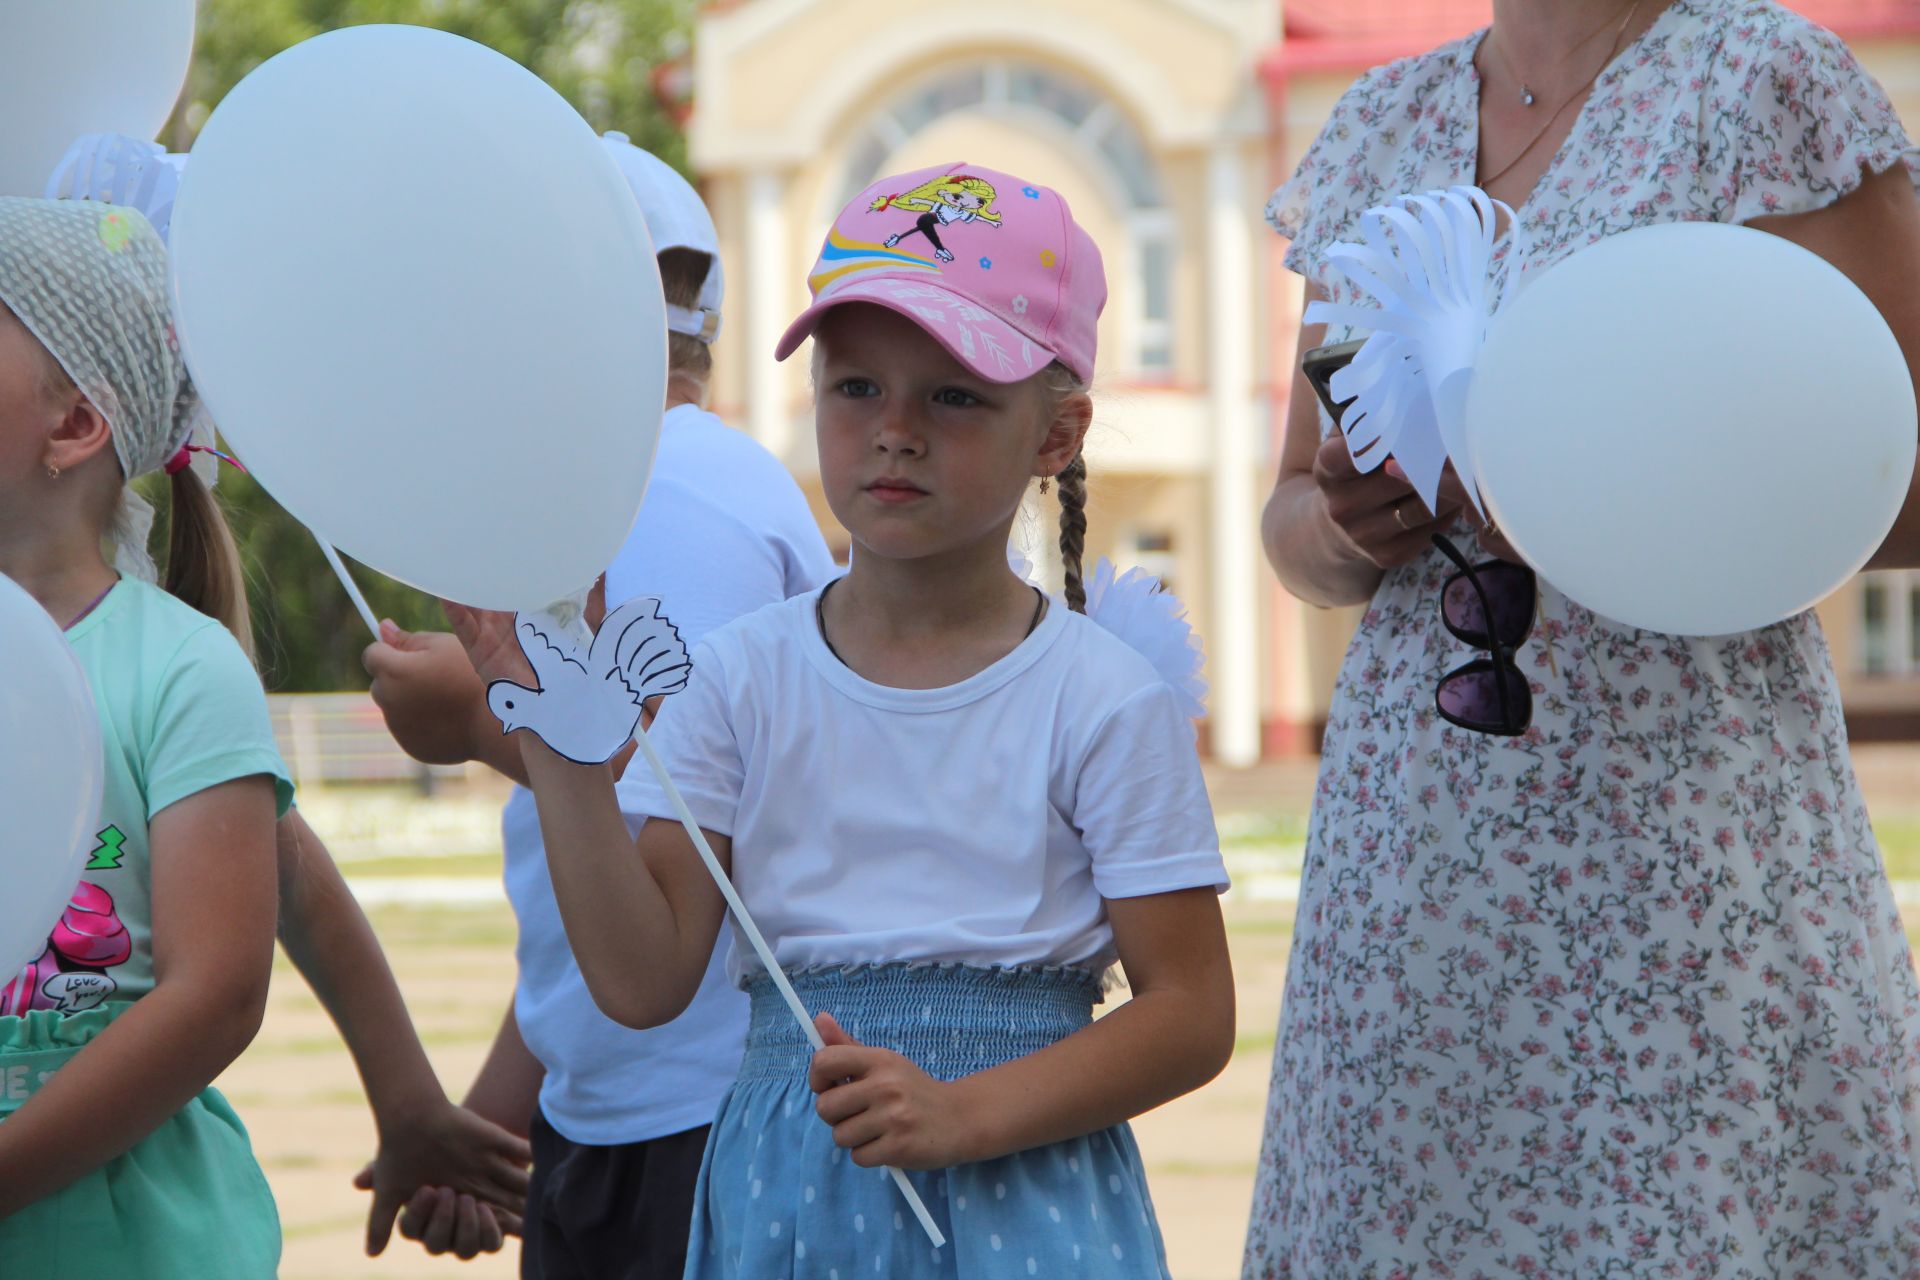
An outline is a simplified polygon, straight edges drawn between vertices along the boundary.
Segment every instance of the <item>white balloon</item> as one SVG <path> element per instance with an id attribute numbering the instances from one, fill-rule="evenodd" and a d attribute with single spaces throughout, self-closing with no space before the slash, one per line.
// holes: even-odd
<path id="1" fill-rule="evenodd" d="M 37 196 L 69 145 L 82 133 L 109 132 L 153 139 L 166 122 L 185 82 L 193 46 L 195 7 L 193 0 L 0 0 L 0 195 Z"/>
<path id="2" fill-rule="evenodd" d="M 103 757 L 99 722 L 85 675 L 56 623 L 32 596 L 6 577 L 0 575 L 0 652 L 6 656 L 6 679 L 0 682 L 0 814 L 5 814 L 6 832 L 0 840 L 0 987 L 14 979 L 22 967 L 40 956 L 78 883 L 97 827 L 103 787 Z"/>
<path id="3" fill-rule="evenodd" d="M 1773 624 L 1812 606 L 1859 571 L 1887 534 L 1908 492 L 1916 455 L 1916 399 L 1907 363 L 1884 319 L 1861 291 L 1819 256 L 1766 232 L 1716 223 L 1674 223 L 1627 231 L 1574 254 L 1531 283 L 1500 312 L 1478 361 L 1468 402 L 1468 446 L 1482 493 L 1500 530 L 1548 582 L 1596 613 L 1652 632 L 1724 635 Z"/>
<path id="4" fill-rule="evenodd" d="M 643 215 L 595 132 L 556 92 L 506 57 L 458 36 L 416 27 L 372 25 L 319 35 L 265 62 L 223 99 L 196 140 L 175 207 L 171 230 L 177 317 L 187 362 L 222 433 L 263 486 L 317 534 L 368 565 L 441 596 L 482 608 L 535 611 L 586 586 L 615 558 L 642 501 L 663 411 L 666 371 L 665 303 Z"/>

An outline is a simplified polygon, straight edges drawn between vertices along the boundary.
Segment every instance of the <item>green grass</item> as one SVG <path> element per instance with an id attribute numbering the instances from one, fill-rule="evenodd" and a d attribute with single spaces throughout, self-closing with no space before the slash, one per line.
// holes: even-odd
<path id="1" fill-rule="evenodd" d="M 1242 1033 L 1236 1036 L 1233 1052 L 1235 1056 L 1245 1053 L 1255 1053 L 1263 1055 L 1271 1054 L 1276 1042 L 1276 1031 Z"/>
<path id="2" fill-rule="evenodd" d="M 375 908 L 368 913 L 371 922 L 386 949 L 391 953 L 413 948 L 430 948 L 447 946 L 512 947 L 517 937 L 517 930 L 509 908 L 503 904 L 496 906 L 453 909 L 430 906 L 395 906 Z"/>
<path id="3" fill-rule="evenodd" d="M 1873 826 L 1889 876 L 1896 880 L 1920 879 L 1920 814 L 1900 814 L 1874 818 Z"/>
<path id="4" fill-rule="evenodd" d="M 1228 932 L 1230 936 L 1240 936 L 1281 938 L 1290 937 L 1294 929 L 1293 916 L 1289 914 L 1283 918 L 1268 918 L 1236 919 L 1230 914 L 1228 920 Z"/>
<path id="5" fill-rule="evenodd" d="M 1217 815 L 1217 824 L 1223 848 L 1277 845 L 1295 845 L 1304 842 L 1307 829 L 1307 814 L 1299 812 L 1237 811 Z"/>
<path id="6" fill-rule="evenodd" d="M 281 1056 L 304 1057 L 337 1053 L 343 1055 L 347 1052 L 343 1041 L 336 1035 L 310 1037 L 299 1037 L 280 1040 L 263 1038 L 255 1040 L 249 1052 L 265 1056 Z"/>
<path id="7" fill-rule="evenodd" d="M 249 1110 L 279 1105 L 281 1100 L 279 1096 L 268 1092 L 253 1090 L 236 1090 L 223 1087 L 222 1094 L 235 1109 L 244 1113 Z"/>
<path id="8" fill-rule="evenodd" d="M 349 1230 L 359 1231 L 364 1229 L 365 1223 L 364 1214 L 350 1217 L 330 1217 L 302 1223 L 282 1221 L 282 1239 L 291 1240 L 326 1235 Z"/>
<path id="9" fill-rule="evenodd" d="M 1252 1161 L 1230 1162 L 1206 1162 L 1187 1160 L 1172 1160 L 1147 1163 L 1149 1174 L 1160 1176 L 1213 1176 L 1243 1178 L 1250 1178 L 1257 1172 L 1257 1165 Z"/>
<path id="10" fill-rule="evenodd" d="M 318 1155 L 306 1152 L 292 1152 L 261 1158 L 260 1162 L 263 1168 L 285 1170 L 318 1168 L 324 1163 Z"/>
<path id="11" fill-rule="evenodd" d="M 471 875 L 498 878 L 502 873 L 503 862 L 500 853 L 475 853 L 426 856 L 392 856 L 357 859 L 341 864 L 344 873 L 356 879 L 375 876 L 394 877 L 438 877 Z"/>
<path id="12" fill-rule="evenodd" d="M 500 1023 L 497 1018 L 491 1022 L 439 1028 L 425 1027 L 419 1028 L 419 1036 L 423 1045 L 430 1048 L 482 1044 L 491 1044 L 498 1032 Z"/>

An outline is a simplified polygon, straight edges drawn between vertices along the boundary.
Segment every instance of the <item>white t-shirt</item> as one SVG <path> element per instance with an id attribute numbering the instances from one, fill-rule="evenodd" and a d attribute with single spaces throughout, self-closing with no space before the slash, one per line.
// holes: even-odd
<path id="1" fill-rule="evenodd" d="M 539 1103 L 549 1123 L 566 1138 L 583 1144 L 615 1145 L 648 1140 L 708 1124 L 737 1070 L 747 1019 L 747 1000 L 726 979 L 724 936 L 689 1010 L 668 1026 L 639 1032 L 612 1022 L 594 1005 L 571 953 L 554 897 L 533 795 L 516 787 L 503 815 L 506 887 L 519 924 L 516 1018 L 524 1041 L 546 1069 Z M 647 496 L 628 540 L 607 573 L 607 599 L 615 604 L 636 595 L 655 595 L 689 643 L 734 619 L 825 582 L 836 570 L 800 490 L 784 467 L 760 445 L 704 411 L 685 405 L 667 412 Z"/>
<path id="2" fill-rule="evenodd" d="M 1228 883 L 1192 733 L 1172 691 L 1143 657 L 1092 622 L 1055 604 L 1033 634 L 1005 658 L 960 684 L 933 690 L 902 690 L 869 683 L 835 658 L 819 634 L 815 592 L 768 608 L 712 634 L 697 648 L 690 686 L 665 702 L 652 736 L 698 822 L 733 839 L 733 881 L 785 969 L 909 961 L 1105 967 L 1117 958 L 1103 901 Z M 620 784 L 623 811 L 665 818 L 673 812 L 649 772 L 631 770 Z M 761 968 L 743 938 L 735 938 L 734 977 Z"/>

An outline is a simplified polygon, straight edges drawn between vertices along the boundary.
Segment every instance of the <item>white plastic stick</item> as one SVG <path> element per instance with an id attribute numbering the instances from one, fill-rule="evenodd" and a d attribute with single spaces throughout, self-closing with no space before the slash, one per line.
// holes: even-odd
<path id="1" fill-rule="evenodd" d="M 329 541 L 315 533 L 315 538 L 323 552 L 375 639 L 380 639 L 379 621 Z"/>
<path id="2" fill-rule="evenodd" d="M 715 856 L 698 824 L 650 742 L 648 733 L 644 729 L 634 735 L 654 774 L 699 853 L 708 870 L 765 969 L 816 1052 L 825 1046 L 813 1021 L 776 960 L 773 953 Z M 943 1247 L 947 1241 L 918 1195 L 901 1170 L 887 1165 L 887 1170 L 935 1248 Z"/>

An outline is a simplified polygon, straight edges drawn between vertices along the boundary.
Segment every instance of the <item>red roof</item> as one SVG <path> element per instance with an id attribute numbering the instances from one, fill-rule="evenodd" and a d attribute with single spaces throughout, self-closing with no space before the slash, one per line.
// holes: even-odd
<path id="1" fill-rule="evenodd" d="M 1490 0 L 1284 0 L 1283 11 L 1286 38 L 1305 40 L 1368 40 L 1391 38 L 1408 44 L 1440 42 L 1487 24 L 1491 13 Z"/>
<path id="2" fill-rule="evenodd" d="M 1284 42 L 1276 58 L 1269 59 L 1269 73 L 1314 68 L 1360 68 L 1416 52 L 1486 25 L 1491 17 L 1491 0 L 1283 0 Z M 1920 34 L 1920 0 L 1784 0 L 1786 5 L 1848 38 L 1895 34 Z"/>

